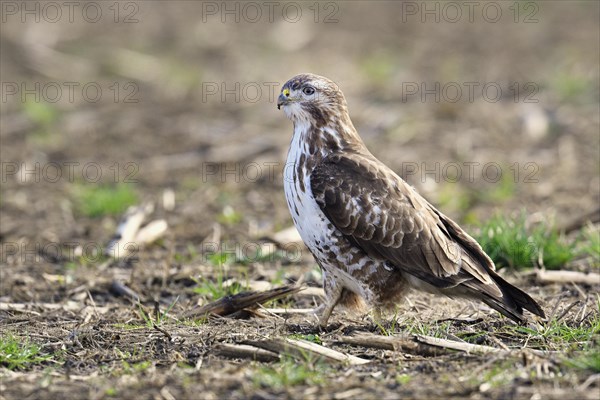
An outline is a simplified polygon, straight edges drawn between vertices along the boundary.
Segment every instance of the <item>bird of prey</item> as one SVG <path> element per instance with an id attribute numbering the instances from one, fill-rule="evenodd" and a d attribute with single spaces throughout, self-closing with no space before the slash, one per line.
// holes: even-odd
<path id="1" fill-rule="evenodd" d="M 334 308 L 338 305 L 361 311 L 367 304 L 374 309 L 375 318 L 381 318 L 380 310 L 393 308 L 411 288 L 452 297 L 477 299 L 517 322 L 524 323 L 523 308 L 544 318 L 543 309 L 529 295 L 506 281 L 495 272 L 495 265 L 478 243 L 454 222 L 435 208 L 400 177 L 370 153 L 351 122 L 345 97 L 332 80 L 312 74 L 299 74 L 285 83 L 277 100 L 278 109 L 282 108 L 294 127 L 286 164 L 285 197 L 297 230 L 323 271 L 326 301 L 318 310 L 320 326 L 325 327 Z"/>

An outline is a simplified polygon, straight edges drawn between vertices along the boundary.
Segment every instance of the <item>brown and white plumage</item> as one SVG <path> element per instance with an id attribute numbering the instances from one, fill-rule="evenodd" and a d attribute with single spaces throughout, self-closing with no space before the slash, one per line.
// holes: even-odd
<path id="1" fill-rule="evenodd" d="M 363 299 L 378 312 L 399 302 L 409 288 L 451 296 L 478 299 L 515 321 L 524 322 L 523 309 L 544 317 L 543 310 L 531 297 L 496 274 L 494 264 L 478 244 L 454 222 L 436 209 L 395 173 L 372 155 L 362 141 L 350 120 L 344 96 L 334 83 L 326 78 L 310 74 L 301 74 L 290 79 L 283 87 L 277 103 L 294 123 L 294 130 L 286 165 L 285 194 L 295 224 L 303 240 L 323 270 L 326 299 L 319 322 L 325 326 L 333 309 L 338 303 L 354 309 L 364 307 Z"/>

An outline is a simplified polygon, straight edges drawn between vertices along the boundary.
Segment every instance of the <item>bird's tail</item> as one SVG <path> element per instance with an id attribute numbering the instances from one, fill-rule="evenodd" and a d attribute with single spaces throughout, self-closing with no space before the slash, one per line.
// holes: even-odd
<path id="1" fill-rule="evenodd" d="M 525 292 L 511 284 L 494 272 L 490 270 L 490 275 L 495 282 L 502 293 L 502 297 L 490 295 L 483 291 L 479 297 L 486 304 L 511 319 L 518 323 L 524 323 L 526 320 L 523 314 L 523 308 L 538 316 L 545 318 L 545 313 L 539 304 Z"/>

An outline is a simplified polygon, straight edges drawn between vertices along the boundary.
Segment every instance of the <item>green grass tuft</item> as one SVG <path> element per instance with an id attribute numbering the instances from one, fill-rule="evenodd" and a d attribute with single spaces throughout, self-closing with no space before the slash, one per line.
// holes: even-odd
<path id="1" fill-rule="evenodd" d="M 244 285 L 238 282 L 233 282 L 229 285 L 225 284 L 223 267 L 222 266 L 216 276 L 216 280 L 203 277 L 199 279 L 191 278 L 198 284 L 193 290 L 194 293 L 207 297 L 209 301 L 214 301 L 223 297 L 236 294 L 248 290 L 248 285 Z"/>
<path id="2" fill-rule="evenodd" d="M 289 336 L 291 339 L 302 340 L 308 341 L 314 343 L 321 345 L 322 341 L 319 335 L 311 334 L 304 335 L 302 334 L 294 334 Z"/>
<path id="3" fill-rule="evenodd" d="M 326 383 L 326 378 L 327 366 L 322 363 L 309 360 L 299 361 L 293 359 L 289 357 L 284 357 L 280 362 L 274 366 L 268 366 L 260 368 L 254 375 L 254 384 L 259 387 L 278 388 L 286 388 L 301 385 L 320 385 Z"/>
<path id="4" fill-rule="evenodd" d="M 165 311 L 160 311 L 159 307 L 154 309 L 155 313 L 152 317 L 138 302 L 138 311 L 140 315 L 145 322 L 147 328 L 152 328 L 156 325 L 160 325 L 167 317 L 169 313 L 179 299 L 178 296 L 167 308 Z"/>
<path id="5" fill-rule="evenodd" d="M 138 197 L 132 186 L 124 184 L 116 185 L 93 185 L 79 184 L 74 187 L 73 194 L 78 211 L 82 214 L 89 217 L 97 217 L 109 215 L 116 216 L 122 214 L 128 207 L 137 203 Z"/>
<path id="6" fill-rule="evenodd" d="M 24 369 L 32 365 L 37 364 L 49 359 L 51 356 L 42 356 L 39 354 L 41 349 L 37 344 L 31 343 L 27 340 L 23 341 L 21 338 L 17 338 L 9 334 L 0 337 L 0 366 L 4 366 L 11 370 Z"/>
<path id="7" fill-rule="evenodd" d="M 557 320 L 555 317 L 543 325 L 537 327 L 515 326 L 506 326 L 507 333 L 514 337 L 521 335 L 531 346 L 548 350 L 586 352 L 588 351 L 597 352 L 596 348 L 600 333 L 600 299 L 599 297 L 591 314 L 585 319 L 578 323 L 568 322 L 564 319 Z"/>
<path id="8" fill-rule="evenodd" d="M 498 266 L 510 267 L 517 269 L 524 269 L 534 267 L 541 258 L 544 266 L 549 269 L 559 269 L 576 257 L 575 246 L 566 242 L 565 238 L 557 232 L 551 224 L 544 222 L 529 226 L 526 220 L 526 216 L 524 212 L 514 219 L 497 214 L 481 226 L 480 231 L 476 238 L 486 252 Z"/>

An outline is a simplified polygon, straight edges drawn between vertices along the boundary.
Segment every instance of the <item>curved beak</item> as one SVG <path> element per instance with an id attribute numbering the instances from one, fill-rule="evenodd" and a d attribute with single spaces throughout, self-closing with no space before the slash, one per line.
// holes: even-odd
<path id="1" fill-rule="evenodd" d="M 284 87 L 278 98 L 277 105 L 278 111 L 282 105 L 286 105 L 290 103 L 291 101 L 290 96 L 290 92 L 289 88 L 285 87 Z"/>
<path id="2" fill-rule="evenodd" d="M 289 97 L 284 95 L 284 93 L 281 93 L 278 98 L 277 103 L 277 109 L 279 110 L 281 106 L 284 106 L 291 102 L 291 101 Z"/>

